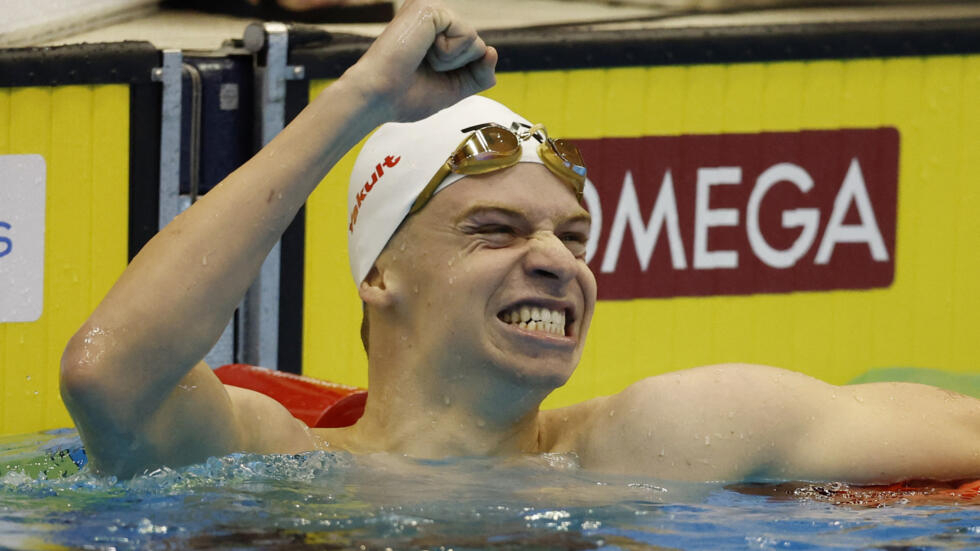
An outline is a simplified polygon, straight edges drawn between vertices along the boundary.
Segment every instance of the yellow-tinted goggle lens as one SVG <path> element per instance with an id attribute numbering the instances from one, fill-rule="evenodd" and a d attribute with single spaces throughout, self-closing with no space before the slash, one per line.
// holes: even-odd
<path id="1" fill-rule="evenodd" d="M 521 152 L 520 141 L 513 133 L 501 127 L 489 126 L 475 131 L 458 147 L 449 160 L 452 172 L 469 175 L 489 172 L 515 163 L 519 160 Z"/>
<path id="2" fill-rule="evenodd" d="M 417 212 L 428 202 L 443 179 L 451 173 L 466 175 L 477 175 L 491 172 L 515 165 L 520 159 L 523 151 L 521 145 L 522 140 L 531 139 L 539 130 L 544 139 L 537 149 L 538 156 L 553 173 L 569 185 L 579 201 L 583 200 L 583 194 L 586 170 L 579 150 L 572 144 L 564 140 L 553 140 L 547 137 L 543 126 L 539 125 L 531 128 L 528 135 L 520 136 L 511 130 L 493 123 L 475 130 L 463 140 L 447 161 L 417 197 L 410 210 L 410 214 Z"/>
<path id="3" fill-rule="evenodd" d="M 548 140 L 538 146 L 538 155 L 551 171 L 570 186 L 580 201 L 583 199 L 585 179 L 585 168 L 579 151 L 575 146 L 563 140 Z"/>

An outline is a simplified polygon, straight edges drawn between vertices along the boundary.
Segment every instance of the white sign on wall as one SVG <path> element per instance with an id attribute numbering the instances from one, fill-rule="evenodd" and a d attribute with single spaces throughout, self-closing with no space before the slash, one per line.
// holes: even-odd
<path id="1" fill-rule="evenodd" d="M 43 305 L 46 164 L 42 155 L 31 154 L 27 155 L 0 155 L 0 322 L 32 322 L 40 318 Z"/>

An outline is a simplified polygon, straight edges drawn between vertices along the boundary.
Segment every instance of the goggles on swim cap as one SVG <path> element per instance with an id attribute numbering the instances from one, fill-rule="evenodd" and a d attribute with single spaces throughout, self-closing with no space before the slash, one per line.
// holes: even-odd
<path id="1" fill-rule="evenodd" d="M 543 163 L 580 198 L 585 172 L 581 157 L 568 142 L 548 139 L 543 127 L 533 127 L 531 122 L 500 103 L 481 96 L 471 96 L 424 119 L 408 123 L 387 123 L 378 128 L 364 143 L 351 170 L 347 198 L 348 257 L 355 283 L 361 284 L 388 242 L 417 203 L 416 211 L 434 195 L 468 175 L 498 170 L 519 163 Z"/>
<path id="2" fill-rule="evenodd" d="M 580 151 L 572 144 L 562 139 L 554 140 L 549 137 L 543 124 L 531 126 L 513 122 L 511 130 L 496 123 L 485 123 L 462 129 L 462 132 L 471 132 L 459 145 L 419 194 L 409 210 L 409 216 L 422 209 L 432 197 L 440 185 L 450 173 L 466 176 L 484 174 L 513 166 L 520 161 L 523 153 L 522 142 L 534 139 L 540 142 L 536 152 L 544 165 L 573 191 L 581 203 L 586 176 L 586 170 Z"/>

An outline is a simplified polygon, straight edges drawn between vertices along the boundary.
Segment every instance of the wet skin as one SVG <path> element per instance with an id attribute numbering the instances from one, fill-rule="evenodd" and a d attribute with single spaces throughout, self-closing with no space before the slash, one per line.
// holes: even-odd
<path id="1" fill-rule="evenodd" d="M 429 364 L 448 366 L 454 373 L 466 363 L 467 369 L 491 369 L 499 376 L 517 379 L 523 384 L 552 391 L 566 381 L 578 363 L 595 306 L 596 282 L 583 257 L 590 224 L 588 215 L 565 185 L 540 164 L 522 163 L 509 170 L 463 179 L 435 197 L 425 209 L 407 221 L 377 264 L 396 301 L 391 315 L 407 328 L 408 336 Z M 564 335 L 526 329 L 503 321 L 502 315 L 522 305 L 535 305 L 566 313 Z"/>
<path id="2" fill-rule="evenodd" d="M 539 412 L 540 400 L 567 380 L 579 360 L 595 305 L 595 280 L 582 259 L 588 224 L 570 192 L 540 165 L 522 165 L 483 177 L 466 178 L 447 188 L 400 230 L 359 292 L 371 314 L 370 393 L 364 417 L 350 429 L 311 431 L 270 397 L 223 385 L 201 360 L 218 338 L 266 256 L 326 172 L 372 129 L 383 122 L 417 120 L 493 85 L 497 53 L 437 1 L 408 0 L 390 25 L 356 64 L 309 104 L 271 143 L 166 227 L 145 246 L 67 346 L 61 362 L 61 393 L 82 437 L 93 470 L 122 478 L 164 465 L 174 467 L 233 452 L 292 453 L 323 447 L 434 458 L 461 455 L 503 456 L 554 451 L 577 453 L 584 468 L 686 480 L 802 479 L 886 482 L 912 478 L 980 478 L 980 401 L 920 385 L 878 384 L 837 387 L 791 371 L 751 365 L 710 366 L 643 379 L 618 393 L 554 411 Z M 512 324 L 521 304 L 555 313 L 565 326 L 538 332 Z"/>
<path id="3" fill-rule="evenodd" d="M 320 433 L 331 445 L 359 451 L 391 451 L 426 457 L 540 452 L 538 406 L 546 395 L 566 382 L 579 362 L 596 301 L 596 281 L 584 260 L 585 242 L 589 232 L 589 217 L 568 188 L 540 164 L 522 163 L 512 168 L 482 176 L 463 178 L 435 196 L 425 208 L 408 219 L 391 240 L 360 289 L 371 319 L 369 375 L 371 390 L 363 419 L 350 429 Z M 504 317 L 522 306 L 543 308 L 564 314 L 562 330 L 537 330 L 505 322 Z"/>
<path id="4" fill-rule="evenodd" d="M 93 313 L 67 344 L 61 363 L 61 395 L 80 432 L 94 471 L 123 477 L 162 465 L 179 466 L 235 451 L 288 452 L 309 449 L 314 445 L 308 430 L 274 402 L 238 389 L 225 388 L 201 360 L 214 344 L 261 267 L 262 261 L 312 192 L 335 163 L 372 130 L 384 122 L 418 120 L 493 85 L 497 53 L 469 26 L 436 0 L 407 0 L 381 35 L 353 66 L 309 103 L 299 115 L 263 149 L 174 220 L 145 245 Z"/>

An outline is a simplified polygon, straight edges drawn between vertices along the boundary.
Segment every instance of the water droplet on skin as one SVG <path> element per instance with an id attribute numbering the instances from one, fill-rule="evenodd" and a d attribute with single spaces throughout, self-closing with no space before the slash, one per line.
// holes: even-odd
<path id="1" fill-rule="evenodd" d="M 444 405 L 447 406 L 451 405 L 451 400 L 449 396 L 444 396 L 443 401 Z"/>
<path id="2" fill-rule="evenodd" d="M 202 259 L 202 265 L 205 266 L 207 265 L 207 256 L 203 256 Z"/>
<path id="3" fill-rule="evenodd" d="M 400 251 L 404 251 L 406 247 L 406 243 L 403 242 L 400 246 L 399 249 Z"/>
<path id="4" fill-rule="evenodd" d="M 863 403 L 864 401 L 863 397 L 860 396 L 855 394 L 853 397 L 854 397 L 855 401 L 860 402 L 858 403 Z"/>
<path id="5" fill-rule="evenodd" d="M 31 381 L 32 377 L 29 375 L 26 376 L 26 381 Z"/>
<path id="6" fill-rule="evenodd" d="M 609 412 L 609 416 L 612 417 L 615 415 L 615 410 L 610 410 Z"/>
<path id="7" fill-rule="evenodd" d="M 486 426 L 486 421 L 482 419 L 478 419 L 476 423 L 478 427 L 482 428 Z"/>
<path id="8" fill-rule="evenodd" d="M 709 435 L 705 435 L 704 440 L 705 446 L 710 446 L 710 437 Z"/>
<path id="9" fill-rule="evenodd" d="M 448 284 L 453 286 L 455 279 L 454 277 L 450 277 L 448 280 Z"/>
<path id="10" fill-rule="evenodd" d="M 413 292 L 414 294 L 418 294 L 419 292 L 419 287 L 420 286 L 416 285 L 413 288 Z"/>
<path id="11" fill-rule="evenodd" d="M 277 195 L 277 199 L 281 199 L 280 200 L 284 197 L 283 196 L 281 192 L 278 192 Z"/>

